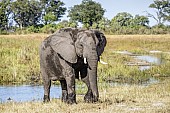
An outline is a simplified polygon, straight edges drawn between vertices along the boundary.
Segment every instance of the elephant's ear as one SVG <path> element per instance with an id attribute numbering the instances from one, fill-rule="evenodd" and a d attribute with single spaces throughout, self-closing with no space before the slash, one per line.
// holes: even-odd
<path id="1" fill-rule="evenodd" d="M 63 58 L 67 61 L 71 63 L 76 63 L 77 61 L 77 57 L 74 45 L 74 43 L 71 36 L 69 32 L 59 32 L 55 33 L 55 34 L 51 36 L 51 42 L 50 44 L 53 50 L 56 52 Z"/>
<path id="2" fill-rule="evenodd" d="M 97 46 L 97 51 L 99 57 L 103 52 L 107 42 L 106 38 L 102 32 L 96 30 L 95 32 L 94 30 L 94 33 L 96 36 L 99 42 Z"/>

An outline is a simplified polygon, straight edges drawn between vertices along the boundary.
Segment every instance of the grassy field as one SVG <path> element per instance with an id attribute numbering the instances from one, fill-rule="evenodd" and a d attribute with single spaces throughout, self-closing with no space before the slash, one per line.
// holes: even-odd
<path id="1" fill-rule="evenodd" d="M 130 78 L 132 82 L 138 82 L 142 80 L 147 80 L 151 76 L 156 74 L 160 74 L 164 76 L 170 76 L 170 70 L 168 70 L 170 67 L 170 63 L 168 62 L 165 64 L 151 69 L 146 71 L 140 71 L 137 66 L 131 67 L 125 65 L 125 63 L 131 60 L 130 56 L 117 54 L 113 51 L 119 51 L 126 50 L 135 54 L 147 54 L 151 50 L 157 50 L 165 52 L 169 52 L 170 48 L 170 35 L 107 35 L 107 45 L 104 53 L 101 58 L 105 61 L 109 63 L 109 65 L 103 65 L 99 64 L 98 70 L 99 80 L 101 82 L 119 77 L 120 78 Z M 39 54 L 38 50 L 40 43 L 44 38 L 49 35 L 43 34 L 34 34 L 30 35 L 0 35 L 0 59 L 4 59 L 0 61 L 0 84 L 20 83 L 24 83 L 28 84 L 31 82 L 36 82 L 41 83 L 41 80 L 39 68 Z M 170 62 L 170 54 L 159 54 L 158 56 Z"/>
<path id="2" fill-rule="evenodd" d="M 17 83 L 30 82 L 31 78 L 33 77 L 39 79 L 39 73 L 40 75 L 39 68 L 39 53 L 38 51 L 40 43 L 47 35 L 39 34 L 37 35 L 5 35 L 0 36 L 0 47 L 1 45 L 0 52 L 0 59 L 4 59 L 0 61 L 0 83 L 7 83 L 5 84 L 12 83 Z"/>
<path id="3" fill-rule="evenodd" d="M 50 103 L 34 102 L 17 103 L 13 102 L 5 103 L 0 104 L 0 113 L 42 113 L 85 113 L 97 112 L 106 113 L 117 113 L 121 112 L 134 113 L 140 112 L 141 113 L 153 113 L 157 112 L 164 113 L 170 113 L 170 62 L 170 54 L 166 53 L 170 50 L 170 35 L 106 35 L 108 42 L 105 51 L 102 56 L 102 60 L 108 62 L 108 65 L 103 65 L 99 63 L 98 69 L 98 73 L 99 83 L 105 84 L 107 80 L 113 82 L 114 78 L 119 78 L 122 80 L 126 79 L 136 83 L 147 80 L 155 75 L 159 75 L 160 76 L 155 78 L 161 80 L 159 83 L 152 84 L 148 86 L 135 85 L 117 86 L 109 86 L 105 85 L 105 87 L 99 85 L 100 97 L 100 101 L 96 103 L 92 104 L 88 103 L 84 103 L 82 96 L 78 95 L 77 102 L 79 104 L 73 105 L 68 105 L 62 102 L 58 99 L 53 99 Z M 1 35 L 0 38 L 0 84 L 29 84 L 32 82 L 36 82 L 41 83 L 41 79 L 39 69 L 39 54 L 38 50 L 40 42 L 49 35 L 43 34 L 34 34 L 32 35 Z M 137 66 L 131 67 L 125 65 L 124 63 L 131 60 L 130 56 L 114 53 L 114 51 L 122 51 L 126 50 L 135 54 L 149 54 L 149 51 L 153 50 L 157 50 L 166 52 L 155 55 L 167 61 L 164 65 L 156 66 L 148 70 L 140 71 Z"/>

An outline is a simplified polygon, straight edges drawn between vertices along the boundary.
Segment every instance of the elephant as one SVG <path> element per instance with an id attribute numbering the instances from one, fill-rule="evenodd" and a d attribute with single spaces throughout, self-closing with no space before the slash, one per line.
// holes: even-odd
<path id="1" fill-rule="evenodd" d="M 75 28 L 62 28 L 46 38 L 42 42 L 40 46 L 40 68 L 43 81 L 44 89 L 44 96 L 43 101 L 45 102 L 49 102 L 50 100 L 50 93 L 51 81 L 54 81 L 59 80 L 61 85 L 62 92 L 62 96 L 61 100 L 66 103 L 71 104 L 77 103 L 76 102 L 75 81 L 75 79 L 81 79 L 87 86 L 88 90 L 84 97 L 85 102 L 97 102 L 99 97 L 99 95 L 97 83 L 97 69 L 98 61 L 100 61 L 100 56 L 103 52 L 107 42 L 105 37 L 103 33 L 97 30 L 86 30 Z"/>

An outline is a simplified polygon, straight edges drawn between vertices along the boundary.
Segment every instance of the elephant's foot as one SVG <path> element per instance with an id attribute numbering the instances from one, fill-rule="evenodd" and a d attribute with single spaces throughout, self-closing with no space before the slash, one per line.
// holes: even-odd
<path id="1" fill-rule="evenodd" d="M 88 91 L 84 97 L 84 101 L 88 103 L 92 102 L 92 92 L 90 91 Z"/>
<path id="2" fill-rule="evenodd" d="M 70 104 L 77 104 L 76 101 L 76 94 L 72 93 L 70 94 L 68 94 L 68 96 L 67 103 Z"/>
<path id="3" fill-rule="evenodd" d="M 45 103 L 50 101 L 50 97 L 48 95 L 44 95 L 44 99 L 43 99 Z"/>
<path id="4" fill-rule="evenodd" d="M 68 96 L 67 91 L 62 91 L 62 102 L 67 102 L 68 98 Z"/>
<path id="5" fill-rule="evenodd" d="M 98 97 L 93 95 L 92 98 L 92 103 L 97 102 L 98 101 Z"/>
<path id="6" fill-rule="evenodd" d="M 88 91 L 86 95 L 84 97 L 85 102 L 89 103 L 93 103 L 98 101 L 98 97 L 93 95 L 91 91 Z"/>

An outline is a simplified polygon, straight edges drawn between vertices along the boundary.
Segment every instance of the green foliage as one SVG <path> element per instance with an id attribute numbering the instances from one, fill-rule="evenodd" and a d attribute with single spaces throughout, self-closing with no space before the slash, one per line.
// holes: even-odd
<path id="1" fill-rule="evenodd" d="M 29 28 L 28 26 L 26 30 L 29 32 L 27 33 L 38 33 L 40 29 L 39 27 L 32 26 L 29 26 Z"/>
<path id="2" fill-rule="evenodd" d="M 111 21 L 111 23 L 110 32 L 114 34 L 151 34 L 148 24 L 149 24 L 149 20 L 148 17 L 144 16 L 135 15 L 135 17 L 134 17 L 130 14 L 126 12 L 121 12 L 123 13 L 118 13 Z"/>
<path id="3" fill-rule="evenodd" d="M 34 25 L 34 26 L 39 22 L 41 15 L 41 8 L 39 4 L 40 4 L 40 2 L 36 0 L 17 0 L 13 2 L 12 2 L 10 7 L 13 15 L 13 18 L 20 28 L 21 30 L 24 27 L 30 26 Z"/>
<path id="4" fill-rule="evenodd" d="M 74 5 L 74 7 L 72 7 L 69 11 L 69 15 L 67 16 L 71 18 L 71 20 L 73 20 L 83 23 L 84 27 L 88 28 L 92 26 L 94 23 L 98 23 L 102 18 L 104 14 L 105 10 L 102 8 L 101 4 L 95 2 L 91 0 L 83 0 L 81 4 L 79 5 Z"/>
<path id="5" fill-rule="evenodd" d="M 94 29 L 99 29 L 105 32 L 107 32 L 108 29 L 110 29 L 110 20 L 106 19 L 108 18 L 103 17 L 98 23 L 94 23 L 92 27 Z"/>
<path id="6" fill-rule="evenodd" d="M 12 19 L 14 20 L 21 30 L 22 30 L 26 27 L 32 26 L 36 27 L 40 22 L 44 21 L 45 23 L 45 25 L 50 24 L 52 24 L 57 21 L 65 14 L 66 9 L 67 8 L 63 7 L 64 3 L 60 1 L 56 0 L 21 0 L 17 0 L 9 2 L 4 2 L 4 0 L 0 3 L 4 7 L 0 7 L 0 13 L 1 17 L 0 20 L 3 20 L 3 24 L 1 24 L 0 25 L 1 25 L 5 24 L 5 25 L 9 24 L 7 23 L 8 19 L 5 14 L 7 14 L 6 11 L 8 7 L 10 11 L 11 16 L 12 14 Z M 33 30 L 36 32 L 37 32 L 37 30 Z M 6 23 L 5 22 L 6 20 Z"/>
<path id="7" fill-rule="evenodd" d="M 43 8 L 42 11 L 43 9 L 42 13 L 45 25 L 50 24 L 52 24 L 57 21 L 62 17 L 63 14 L 64 16 L 66 9 L 66 7 L 62 7 L 65 5 L 62 1 L 58 0 L 40 0 L 41 2 L 41 4 Z"/>
<path id="8" fill-rule="evenodd" d="M 77 22 L 64 20 L 61 22 L 60 22 L 56 25 L 56 29 L 60 29 L 65 27 L 69 27 L 76 28 L 78 26 Z"/>
<path id="9" fill-rule="evenodd" d="M 121 12 L 123 13 L 118 13 L 111 21 L 112 26 L 120 26 L 118 27 L 125 26 L 130 26 L 131 22 L 131 21 L 133 18 L 134 17 L 130 14 L 126 12 Z"/>
<path id="10" fill-rule="evenodd" d="M 9 33 L 5 30 L 1 30 L 0 28 L 0 34 L 5 35 L 7 35 Z"/>
<path id="11" fill-rule="evenodd" d="M 5 32 L 2 30 L 6 30 L 8 25 L 8 17 L 10 12 L 8 7 L 7 6 L 9 5 L 10 1 L 8 0 L 1 0 L 0 3 L 0 29 L 1 33 Z"/>
<path id="12" fill-rule="evenodd" d="M 50 12 L 44 16 L 44 21 L 47 23 L 51 23 L 55 22 L 57 18 L 56 17 L 52 12 Z"/>
<path id="13" fill-rule="evenodd" d="M 66 7 L 64 7 L 64 2 L 57 0 L 0 0 L 0 34 L 8 34 L 12 33 L 13 34 L 36 33 L 52 33 L 61 28 L 68 27 L 74 27 L 74 28 L 78 27 L 78 22 L 82 23 L 84 28 L 93 29 L 98 29 L 108 34 L 170 34 L 170 26 L 164 25 L 164 21 L 169 22 L 170 18 L 170 5 L 169 0 L 154 0 L 152 4 L 150 4 L 150 8 L 156 9 L 156 17 L 152 14 L 148 13 L 148 16 L 138 15 L 138 14 L 134 16 L 127 12 L 120 12 L 110 20 L 104 17 L 103 16 L 105 12 L 100 3 L 96 2 L 92 0 L 84 0 L 78 5 L 73 6 L 69 11 L 68 17 L 71 19 L 67 20 L 60 21 L 60 18 L 64 15 L 66 11 Z M 149 21 L 148 17 L 152 17 L 158 22 L 158 25 L 150 27 L 149 25 Z M 12 25 L 17 24 L 14 26 Z"/>
<path id="14" fill-rule="evenodd" d="M 121 12 L 123 13 L 118 13 L 111 21 L 111 25 L 114 26 L 118 27 L 116 28 L 125 27 L 123 26 L 128 27 L 132 27 L 130 28 L 134 27 L 143 26 L 147 26 L 149 23 L 149 19 L 145 16 L 134 15 L 136 16 L 134 17 L 130 14 L 126 12 Z"/>
<path id="15" fill-rule="evenodd" d="M 136 26 L 148 26 L 149 22 L 149 21 L 148 17 L 144 16 L 135 15 L 134 19 L 133 20 L 133 25 Z"/>
<path id="16" fill-rule="evenodd" d="M 150 8 L 156 9 L 157 10 L 156 13 L 157 17 L 156 17 L 152 14 L 148 13 L 148 16 L 153 18 L 157 21 L 158 25 L 161 24 L 162 24 L 166 21 L 170 21 L 170 1 L 168 0 L 154 0 L 154 3 L 150 4 L 149 7 Z"/>
<path id="17" fill-rule="evenodd" d="M 43 33 L 54 33 L 56 30 L 54 26 L 56 25 L 52 24 L 46 24 L 48 25 L 45 25 L 39 30 Z"/>

